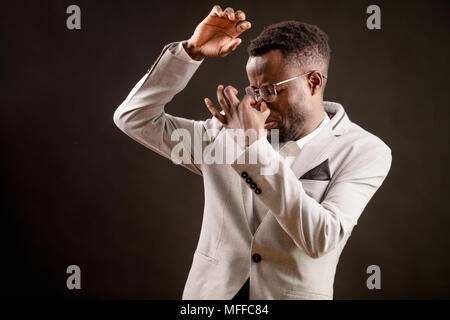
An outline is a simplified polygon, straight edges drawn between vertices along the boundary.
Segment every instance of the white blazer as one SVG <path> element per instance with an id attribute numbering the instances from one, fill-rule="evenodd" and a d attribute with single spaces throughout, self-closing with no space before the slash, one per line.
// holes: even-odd
<path id="1" fill-rule="evenodd" d="M 204 178 L 205 202 L 201 232 L 182 298 L 187 299 L 231 299 L 250 276 L 250 299 L 332 299 L 335 272 L 339 257 L 359 217 L 367 204 L 386 177 L 391 165 L 391 150 L 383 141 L 351 121 L 342 106 L 336 103 L 324 102 L 325 111 L 334 115 L 324 128 L 310 141 L 305 145 L 291 167 L 286 166 L 279 154 L 265 138 L 254 143 L 237 159 L 228 164 L 182 163 L 185 167 Z M 218 148 L 223 147 L 229 142 L 220 122 L 213 117 L 204 121 L 188 120 L 165 113 L 164 108 L 179 91 L 183 90 L 197 69 L 197 64 L 178 58 L 170 50 L 178 43 L 171 43 L 164 48 L 160 56 L 114 113 L 114 123 L 126 134 L 146 147 L 170 159 L 172 149 L 180 142 L 171 140 L 171 136 L 175 129 L 185 129 L 193 137 L 191 141 L 182 141 L 191 152 L 190 156 L 193 160 L 195 150 L 213 145 Z M 255 233 L 251 233 L 252 197 L 259 197 L 266 207 L 267 212 Z M 246 164 L 239 160 L 255 151 L 259 158 L 256 164 Z M 263 170 L 274 164 L 279 166 L 275 174 L 261 174 Z M 204 134 L 209 141 L 204 142 Z"/>

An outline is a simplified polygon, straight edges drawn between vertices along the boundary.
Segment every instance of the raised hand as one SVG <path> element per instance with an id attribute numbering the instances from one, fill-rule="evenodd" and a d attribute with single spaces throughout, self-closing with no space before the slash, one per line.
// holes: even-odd
<path id="1" fill-rule="evenodd" d="M 217 56 L 225 56 L 234 50 L 242 41 L 238 36 L 251 27 L 251 23 L 245 20 L 246 18 L 245 13 L 241 10 L 234 11 L 230 6 L 223 11 L 219 5 L 215 5 L 209 14 L 196 28 L 193 34 L 185 45 L 185 50 L 193 59 L 200 60 L 206 57 Z"/>
<path id="2" fill-rule="evenodd" d="M 251 95 L 245 95 L 243 99 L 239 100 L 237 97 L 238 90 L 231 86 L 225 88 L 220 84 L 217 89 L 217 99 L 224 113 L 225 114 L 221 114 L 209 98 L 205 98 L 204 101 L 211 114 L 219 120 L 223 125 L 225 129 L 231 129 L 235 135 L 239 135 L 239 129 L 240 130 L 251 139 L 245 142 L 246 146 L 250 145 L 252 140 L 257 140 L 261 135 L 265 133 L 265 122 L 271 112 L 264 101 L 256 102 Z"/>

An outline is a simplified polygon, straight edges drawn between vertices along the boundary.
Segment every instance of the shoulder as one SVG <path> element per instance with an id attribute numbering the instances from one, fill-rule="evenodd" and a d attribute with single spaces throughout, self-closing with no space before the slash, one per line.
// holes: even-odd
<path id="1" fill-rule="evenodd" d="M 391 148 L 379 137 L 373 133 L 363 128 L 359 125 L 349 120 L 347 129 L 345 133 L 341 136 L 343 140 L 351 141 L 352 145 L 353 145 L 362 151 L 370 153 L 378 152 L 391 153 Z"/>
<path id="2" fill-rule="evenodd" d="M 342 173 L 342 177 L 349 177 L 371 175 L 385 176 L 389 170 L 392 162 L 392 153 L 391 149 L 383 140 L 373 133 L 363 128 L 357 124 L 348 120 L 345 131 L 337 138 L 339 142 L 339 150 L 337 150 L 336 158 L 340 159 L 338 167 L 341 167 L 338 171 Z"/>
<path id="3" fill-rule="evenodd" d="M 391 154 L 391 149 L 385 141 L 384 141 L 374 133 L 364 128 L 350 119 L 349 115 L 345 112 L 340 104 L 333 103 L 340 107 L 339 113 L 342 115 L 333 126 L 332 130 L 337 139 L 340 151 L 348 151 L 354 153 L 364 153 L 368 154 L 379 153 Z"/>

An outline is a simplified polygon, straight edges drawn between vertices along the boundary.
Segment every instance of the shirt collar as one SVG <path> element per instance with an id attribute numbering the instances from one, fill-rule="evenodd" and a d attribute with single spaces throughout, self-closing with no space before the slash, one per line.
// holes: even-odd
<path id="1" fill-rule="evenodd" d="M 318 127 L 311 132 L 305 136 L 297 140 L 296 142 L 300 149 L 302 149 L 305 144 L 316 136 L 326 125 L 330 120 L 327 113 L 325 111 L 324 114 L 324 118 Z"/>
<path id="2" fill-rule="evenodd" d="M 280 144 L 279 152 L 282 157 L 288 166 L 292 165 L 295 159 L 299 154 L 302 148 L 305 144 L 316 136 L 326 125 L 330 120 L 327 113 L 325 112 L 324 118 L 320 124 L 317 128 L 307 135 L 301 138 L 296 141 L 288 141 L 284 143 Z"/>

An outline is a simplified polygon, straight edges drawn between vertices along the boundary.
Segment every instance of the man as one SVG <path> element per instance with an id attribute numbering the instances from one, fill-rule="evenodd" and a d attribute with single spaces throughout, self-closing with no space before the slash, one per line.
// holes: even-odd
<path id="1" fill-rule="evenodd" d="M 249 46 L 249 57 L 246 68 L 250 85 L 241 101 L 237 96 L 238 89 L 218 85 L 217 96 L 222 112 L 206 97 L 205 102 L 213 117 L 204 121 L 187 120 L 165 113 L 164 107 L 186 85 L 205 57 L 226 56 L 241 43 L 240 34 L 251 27 L 243 11 L 215 6 L 210 13 L 197 27 L 190 40 L 167 45 L 157 60 L 114 113 L 115 124 L 128 135 L 145 146 L 172 160 L 181 143 L 184 149 L 182 165 L 203 177 L 205 188 L 205 204 L 201 234 L 183 294 L 183 299 L 323 299 L 332 299 L 335 270 L 340 255 L 361 213 L 388 173 L 391 163 L 391 150 L 383 141 L 351 122 L 342 105 L 322 100 L 327 77 L 330 52 L 326 34 L 315 26 L 293 21 L 284 22 L 267 27 Z M 206 163 L 203 152 L 198 159 L 199 151 L 211 147 L 217 150 L 234 148 L 239 151 L 228 164 Z M 243 141 L 233 130 L 255 133 Z M 283 147 L 278 151 L 271 144 L 277 138 Z M 252 154 L 256 154 L 256 162 L 246 161 Z M 179 139 L 186 132 L 190 138 Z"/>

